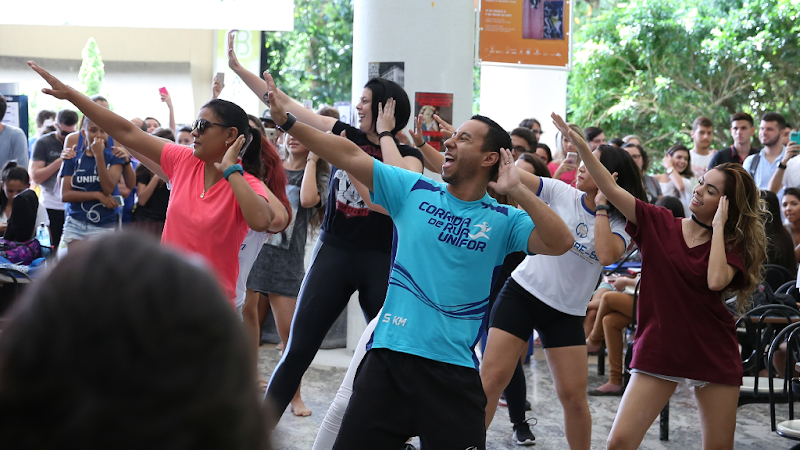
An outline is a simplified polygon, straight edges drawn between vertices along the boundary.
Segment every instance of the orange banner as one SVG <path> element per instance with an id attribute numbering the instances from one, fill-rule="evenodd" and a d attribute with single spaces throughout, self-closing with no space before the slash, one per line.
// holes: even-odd
<path id="1" fill-rule="evenodd" d="M 480 39 L 479 56 L 482 61 L 547 66 L 569 67 L 571 22 L 570 13 L 570 0 L 482 0 L 480 15 Z"/>

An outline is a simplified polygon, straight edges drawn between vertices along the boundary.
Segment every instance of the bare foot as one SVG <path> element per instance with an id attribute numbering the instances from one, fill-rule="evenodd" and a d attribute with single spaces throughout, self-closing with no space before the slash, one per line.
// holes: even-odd
<path id="1" fill-rule="evenodd" d="M 268 386 L 268 382 L 262 377 L 259 375 L 257 379 L 257 385 L 260 393 L 264 394 L 266 391 Z"/>
<path id="2" fill-rule="evenodd" d="M 290 406 L 291 410 L 295 416 L 304 417 L 311 416 L 312 412 L 304 403 L 302 399 L 298 396 L 291 400 Z"/>
<path id="3" fill-rule="evenodd" d="M 599 351 L 600 347 L 601 347 L 600 344 L 596 344 L 591 341 L 587 338 L 586 341 L 587 353 L 593 353 Z"/>

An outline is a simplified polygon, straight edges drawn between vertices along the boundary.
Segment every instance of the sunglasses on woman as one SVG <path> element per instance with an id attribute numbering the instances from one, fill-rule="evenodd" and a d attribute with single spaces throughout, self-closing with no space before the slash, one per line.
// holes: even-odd
<path id="1" fill-rule="evenodd" d="M 227 125 L 222 124 L 213 122 L 203 119 L 198 119 L 192 123 L 192 131 L 197 130 L 198 134 L 202 135 L 208 126 L 215 125 L 223 127 L 227 127 Z"/>

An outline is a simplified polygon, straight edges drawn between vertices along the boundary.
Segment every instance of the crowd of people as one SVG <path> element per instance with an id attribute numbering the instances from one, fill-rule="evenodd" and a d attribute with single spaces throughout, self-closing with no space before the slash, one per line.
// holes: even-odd
<path id="1" fill-rule="evenodd" d="M 129 120 L 114 114 L 103 96 L 85 97 L 31 61 L 30 65 L 49 85 L 43 92 L 71 103 L 78 110 L 42 111 L 36 115 L 37 130 L 20 152 L 14 127 L 0 127 L 0 226 L 5 233 L 0 254 L 13 262 L 27 263 L 44 252 L 36 228 L 48 227 L 56 267 L 20 300 L 0 340 L 0 439 L 32 433 L 30 448 L 42 448 L 57 439 L 74 439 L 88 449 L 127 438 L 157 448 L 212 447 L 261 449 L 287 407 L 298 417 L 313 414 L 302 400 L 300 382 L 336 318 L 356 290 L 367 326 L 344 379 L 320 427 L 314 449 L 411 449 L 409 439 L 418 435 L 424 449 L 486 448 L 486 431 L 500 403 L 508 408 L 512 438 L 520 445 L 533 445 L 522 361 L 531 340 L 542 347 L 564 415 L 563 430 L 570 449 L 590 449 L 592 420 L 587 396 L 623 396 L 608 441 L 609 448 L 635 448 L 680 382 L 694 386 L 705 448 L 732 448 L 742 370 L 734 323 L 762 279 L 763 264 L 778 264 L 795 273 L 800 249 L 800 144 L 781 113 L 767 112 L 757 128 L 751 115 L 741 112 L 730 117 L 731 146 L 714 150 L 714 123 L 704 116 L 692 121 L 692 149 L 678 142 L 668 148 L 656 175 L 649 141 L 637 135 L 609 138 L 601 128 L 568 123 L 556 113 L 550 118 L 558 130 L 554 149 L 541 142 L 541 121 L 530 117 L 509 132 L 488 117 L 476 115 L 457 127 L 434 114 L 412 117 L 409 97 L 400 85 L 377 77 L 366 82 L 356 107 L 358 124 L 343 123 L 334 108 L 311 111 L 278 88 L 269 74 L 260 77 L 241 66 L 229 40 L 228 65 L 269 109 L 261 119 L 218 97 L 224 86 L 215 78 L 211 97 L 190 127 L 175 124 L 171 96 L 161 93 L 171 113 L 167 128 L 151 117 Z M 266 310 L 271 309 L 284 351 L 269 380 L 262 379 L 255 366 Z M 633 319 L 633 297 L 638 289 L 636 336 L 629 384 L 622 383 L 623 330 Z M 588 357 L 606 342 L 610 380 L 597 388 L 588 387 Z M 604 267 L 632 257 L 642 262 L 639 277 L 604 275 Z M 427 122 L 449 137 L 440 152 L 423 139 Z M 148 434 L 99 418 L 112 412 L 149 427 Z M 45 327 L 61 330 L 69 338 L 54 349 L 46 339 Z M 306 246 L 318 234 L 309 266 L 304 265 Z M 43 414 L 57 422 L 52 431 L 32 414 Z M 116 394 L 114 377 L 135 382 Z M 64 417 L 74 413 L 87 417 L 79 426 Z M 98 335 L 115 336 L 105 345 L 96 341 Z M 441 176 L 441 182 L 423 174 L 424 168 Z M 201 369 L 205 377 L 184 386 Z M 262 411 L 256 404 L 257 392 L 264 396 Z M 106 374 L 100 357 L 114 366 Z"/>

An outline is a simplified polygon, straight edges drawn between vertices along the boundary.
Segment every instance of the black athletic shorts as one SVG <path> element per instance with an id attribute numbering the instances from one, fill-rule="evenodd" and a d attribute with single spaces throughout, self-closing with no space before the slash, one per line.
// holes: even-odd
<path id="1" fill-rule="evenodd" d="M 527 342 L 534 328 L 539 334 L 543 348 L 551 348 L 581 345 L 585 345 L 585 339 L 583 327 L 583 317 L 567 314 L 557 310 L 546 304 L 519 285 L 513 278 L 509 277 L 504 287 L 498 295 L 490 316 L 490 328 L 497 328 L 507 332 Z"/>
<path id="2" fill-rule="evenodd" d="M 355 377 L 352 394 L 334 449 L 343 450 L 399 450 L 410 436 L 419 436 L 423 449 L 448 450 L 485 450 L 485 415 L 486 399 L 478 371 L 474 369 L 440 362 L 413 355 L 382 349 L 372 349 L 366 355 Z"/>

